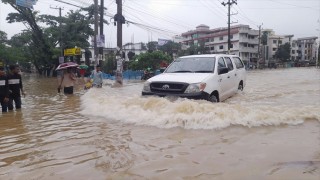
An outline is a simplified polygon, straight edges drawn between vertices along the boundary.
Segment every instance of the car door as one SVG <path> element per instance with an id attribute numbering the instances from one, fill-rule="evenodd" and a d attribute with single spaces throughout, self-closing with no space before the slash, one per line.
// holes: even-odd
<path id="1" fill-rule="evenodd" d="M 230 82 L 229 81 L 230 79 L 228 77 L 228 73 L 223 74 L 219 74 L 219 69 L 223 68 L 227 68 L 227 66 L 225 62 L 223 57 L 220 57 L 218 60 L 218 65 L 217 69 L 218 75 L 218 81 L 220 89 L 220 93 L 219 91 L 220 97 L 220 101 L 222 101 L 228 97 L 228 90 L 229 86 L 228 88 Z"/>
<path id="2" fill-rule="evenodd" d="M 240 82 L 243 81 L 243 87 L 245 86 L 246 80 L 246 73 L 245 66 L 241 59 L 238 57 L 232 57 L 233 61 L 235 65 L 236 66 L 235 71 L 237 78 L 237 80 L 238 86 Z"/>
<path id="3" fill-rule="evenodd" d="M 230 96 L 237 92 L 238 85 L 237 80 L 237 74 L 233 63 L 232 62 L 232 61 L 230 57 L 224 57 L 225 61 L 229 71 L 227 76 L 229 84 L 228 85 L 228 96 Z"/>

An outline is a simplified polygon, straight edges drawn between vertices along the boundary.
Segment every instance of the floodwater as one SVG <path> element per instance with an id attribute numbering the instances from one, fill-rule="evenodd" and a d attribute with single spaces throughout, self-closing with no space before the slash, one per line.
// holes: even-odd
<path id="1" fill-rule="evenodd" d="M 27 95 L 23 100 L 23 110 L 0 114 L 0 179 L 50 179 L 85 179 L 99 180 L 104 179 L 256 179 L 320 179 L 320 69 L 312 68 L 287 69 L 252 71 L 248 73 L 247 85 L 243 91 L 222 103 L 212 104 L 208 102 L 183 99 L 174 100 L 152 97 L 148 98 L 140 97 L 143 82 L 137 81 L 127 81 L 122 88 L 111 88 L 111 81 L 106 81 L 103 89 L 94 89 L 84 92 L 81 85 L 77 86 L 76 94 L 71 96 L 57 95 L 56 79 L 27 76 L 23 79 Z"/>

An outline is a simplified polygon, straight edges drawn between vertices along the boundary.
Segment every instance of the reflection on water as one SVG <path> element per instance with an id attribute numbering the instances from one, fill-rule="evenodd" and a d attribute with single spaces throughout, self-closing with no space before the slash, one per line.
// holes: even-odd
<path id="1" fill-rule="evenodd" d="M 263 178 L 262 174 L 275 175 L 274 164 L 287 164 L 295 158 L 300 157 L 294 161 L 313 161 L 318 162 L 320 159 L 319 144 L 313 142 L 318 141 L 320 115 L 319 111 L 320 101 L 320 70 L 306 68 L 279 70 L 255 71 L 248 73 L 248 81 L 244 91 L 222 103 L 214 104 L 204 101 L 181 99 L 174 101 L 168 99 L 155 97 L 145 98 L 140 97 L 143 82 L 127 82 L 123 88 L 111 88 L 109 82 L 101 89 L 92 89 L 87 92 L 83 92 L 81 83 L 77 87 L 77 93 L 71 96 L 57 95 L 57 88 L 56 79 L 27 76 L 23 79 L 27 96 L 22 98 L 23 104 L 22 110 L 0 114 L 0 179 L 124 179 L 165 178 L 202 179 L 223 178 L 246 177 L 244 173 L 254 166 L 256 174 Z M 315 163 L 313 173 L 306 173 L 299 176 L 292 176 L 312 179 L 317 177 L 320 173 L 319 163 Z M 283 144 L 299 150 L 305 154 L 286 153 L 286 155 L 278 156 L 277 150 L 283 153 L 287 151 Z M 301 124 L 298 126 L 278 126 L 282 124 L 291 125 Z M 256 126 L 262 126 L 264 128 L 250 129 Z M 297 142 L 301 142 L 301 146 L 296 147 Z M 240 152 L 252 152 L 250 155 Z M 286 169 L 292 174 L 297 173 Z M 268 160 L 263 159 L 268 154 Z M 308 122 L 317 122 L 309 125 Z"/>

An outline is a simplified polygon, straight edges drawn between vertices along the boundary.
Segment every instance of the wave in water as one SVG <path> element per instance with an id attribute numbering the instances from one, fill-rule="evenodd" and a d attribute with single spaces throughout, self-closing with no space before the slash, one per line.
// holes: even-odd
<path id="1" fill-rule="evenodd" d="M 318 110 L 315 106 L 305 106 L 301 107 L 285 105 L 274 105 L 242 103 L 237 104 L 223 103 L 219 103 L 213 104 L 206 101 L 198 100 L 178 99 L 174 101 L 165 98 L 153 97 L 142 97 L 138 95 L 131 97 L 126 94 L 122 90 L 106 88 L 100 89 L 91 89 L 81 97 L 81 106 L 83 115 L 94 117 L 102 117 L 103 119 L 138 125 L 155 126 L 161 128 L 166 128 L 181 127 L 187 129 L 218 129 L 225 128 L 232 125 L 240 125 L 250 127 L 276 125 L 286 124 L 291 125 L 301 124 L 306 120 L 320 120 L 320 114 Z"/>

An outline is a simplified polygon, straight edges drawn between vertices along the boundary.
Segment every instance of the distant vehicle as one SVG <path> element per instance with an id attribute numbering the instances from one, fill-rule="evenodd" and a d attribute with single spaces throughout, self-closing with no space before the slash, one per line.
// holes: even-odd
<path id="1" fill-rule="evenodd" d="M 141 77 L 141 80 L 146 80 L 154 76 L 154 72 L 150 69 L 152 68 L 148 68 L 145 70 L 144 71 Z"/>
<path id="2" fill-rule="evenodd" d="M 242 60 L 237 55 L 217 54 L 210 54 L 206 55 L 196 55 L 180 57 L 171 63 L 164 72 L 147 80 L 144 85 L 142 92 L 142 96 L 154 95 L 163 97 L 166 96 L 175 96 L 194 99 L 202 99 L 214 102 L 220 102 L 232 96 L 240 90 L 242 91 L 246 83 L 246 73 L 245 66 Z"/>

